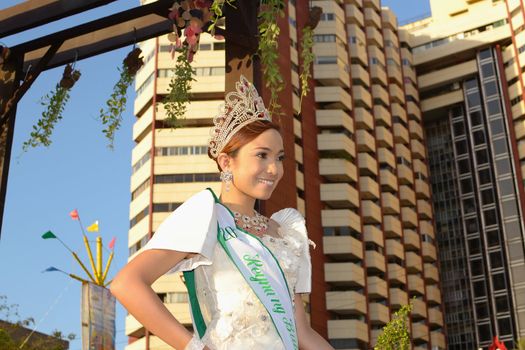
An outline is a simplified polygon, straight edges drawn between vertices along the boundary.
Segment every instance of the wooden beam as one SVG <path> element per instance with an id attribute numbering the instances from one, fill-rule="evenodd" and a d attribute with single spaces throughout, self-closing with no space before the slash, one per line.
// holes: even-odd
<path id="1" fill-rule="evenodd" d="M 0 37 L 8 36 L 30 29 L 70 16 L 110 3 L 116 0 L 77 0 L 73 1 L 69 0 L 27 0 L 19 4 L 0 10 Z"/>
<path id="2" fill-rule="evenodd" d="M 64 43 L 54 59 L 52 59 L 46 69 L 62 65 L 77 59 L 81 59 L 109 51 L 160 35 L 170 32 L 172 28 L 172 23 L 167 17 L 173 0 L 158 0 L 158 1 L 121 12 L 70 28 L 39 38 L 15 46 L 10 49 L 15 54 L 26 54 L 24 65 L 24 72 L 32 64 L 43 56 L 47 48 L 57 42 Z"/>
<path id="3" fill-rule="evenodd" d="M 21 86 L 14 90 L 12 95 L 3 106 L 0 106 L 0 128 L 7 121 L 10 115 L 10 111 L 20 100 L 40 74 L 47 65 L 48 63 L 53 57 L 60 47 L 62 43 L 55 43 L 49 48 L 45 54 L 40 60 L 36 66 L 26 77 L 24 81 Z"/>

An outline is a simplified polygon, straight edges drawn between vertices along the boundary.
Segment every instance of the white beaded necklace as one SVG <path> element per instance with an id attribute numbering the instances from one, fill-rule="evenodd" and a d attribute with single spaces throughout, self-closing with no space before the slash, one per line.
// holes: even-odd
<path id="1" fill-rule="evenodd" d="M 250 216 L 242 214 L 236 211 L 233 211 L 235 223 L 240 227 L 245 230 L 257 236 L 261 237 L 267 231 L 269 219 L 254 210 L 255 216 Z"/>

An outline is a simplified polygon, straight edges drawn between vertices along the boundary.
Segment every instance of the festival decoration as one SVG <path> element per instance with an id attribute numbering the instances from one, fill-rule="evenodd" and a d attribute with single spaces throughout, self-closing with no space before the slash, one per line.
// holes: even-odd
<path id="1" fill-rule="evenodd" d="M 172 44 L 172 54 L 179 53 L 170 84 L 169 92 L 163 103 L 166 110 L 168 123 L 173 127 L 178 125 L 177 120 L 184 117 L 186 110 L 185 106 L 189 101 L 191 94 L 191 82 L 195 80 L 193 76 L 195 71 L 190 67 L 197 50 L 201 32 L 207 32 L 219 39 L 215 32 L 219 19 L 224 16 L 223 9 L 224 5 L 235 6 L 235 0 L 176 0 L 170 10 L 169 18 L 173 21 L 173 32 L 168 35 L 168 39 Z M 278 42 L 280 30 L 277 20 L 284 17 L 286 2 L 282 0 L 267 0 L 262 3 L 258 14 L 259 28 L 259 44 L 257 54 L 260 58 L 263 69 L 263 79 L 270 93 L 268 108 L 271 113 L 279 114 L 281 106 L 278 102 L 278 95 L 284 88 L 284 81 L 278 63 Z M 311 12 L 309 21 L 303 31 L 303 36 L 301 56 L 303 63 L 301 77 L 301 100 L 309 91 L 308 80 L 311 76 L 310 70 L 314 58 L 312 53 L 313 41 L 313 31 L 320 18 L 321 11 L 320 7 L 314 7 Z M 184 35 L 184 42 L 180 39 Z"/>
<path id="2" fill-rule="evenodd" d="M 73 65 L 69 64 L 64 67 L 63 75 L 59 83 L 55 87 L 54 91 L 47 94 L 41 99 L 41 105 L 46 107 L 46 109 L 42 114 L 36 125 L 33 125 L 33 130 L 30 134 L 30 138 L 22 144 L 22 149 L 24 152 L 32 148 L 42 145 L 47 147 L 51 145 L 51 135 L 55 126 L 63 117 L 63 113 L 65 106 L 70 96 L 70 91 L 81 75 L 80 71 L 74 69 Z"/>
<path id="3" fill-rule="evenodd" d="M 88 240 L 77 209 L 73 209 L 69 214 L 71 219 L 79 222 L 83 240 L 91 268 L 91 272 L 86 266 L 75 252 L 67 245 L 52 231 L 48 231 L 43 234 L 42 238 L 48 240 L 58 240 L 72 255 L 75 260 L 86 274 L 86 277 L 81 277 L 75 274 L 69 273 L 53 266 L 49 267 L 41 272 L 61 272 L 76 280 L 82 282 L 81 311 L 82 333 L 82 350 L 115 350 L 115 307 L 116 301 L 107 288 L 111 281 L 107 281 L 108 273 L 114 256 L 115 236 L 109 243 L 110 254 L 103 270 L 103 246 L 101 236 L 96 237 L 96 259 L 94 258 L 89 240 Z M 89 232 L 99 232 L 99 223 L 98 220 L 85 229 Z"/>
<path id="4" fill-rule="evenodd" d="M 99 117 L 105 127 L 103 131 L 109 142 L 108 148 L 113 149 L 114 145 L 114 137 L 115 133 L 120 127 L 122 120 L 122 114 L 126 108 L 127 96 L 127 90 L 132 83 L 137 72 L 144 65 L 143 58 L 140 56 L 142 52 L 140 48 L 134 48 L 123 61 L 122 67 L 118 68 L 120 74 L 120 78 L 113 88 L 113 92 L 110 97 L 106 102 L 106 108 L 101 108 Z"/>

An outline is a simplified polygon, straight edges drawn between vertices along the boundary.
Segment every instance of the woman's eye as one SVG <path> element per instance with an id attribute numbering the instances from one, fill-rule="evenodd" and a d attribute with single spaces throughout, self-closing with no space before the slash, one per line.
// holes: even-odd
<path id="1" fill-rule="evenodd" d="M 284 155 L 280 155 L 279 157 L 278 155 L 278 161 L 284 161 L 285 157 Z"/>
<path id="2" fill-rule="evenodd" d="M 267 154 L 265 153 L 259 153 L 258 152 L 257 157 L 263 158 L 261 159 L 265 159 L 267 158 Z"/>

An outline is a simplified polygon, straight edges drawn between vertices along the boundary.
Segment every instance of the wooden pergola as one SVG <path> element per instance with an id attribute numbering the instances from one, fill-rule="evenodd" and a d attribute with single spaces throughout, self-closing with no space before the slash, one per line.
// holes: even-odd
<path id="1" fill-rule="evenodd" d="M 105 17 L 24 42 L 10 48 L 11 53 L 7 61 L 0 65 L 0 237 L 4 209 L 17 104 L 43 71 L 137 43 L 173 31 L 172 21 L 168 19 L 169 9 L 175 0 L 157 0 L 157 1 L 120 12 L 109 14 Z M 234 8 L 226 5 L 224 9 L 227 32 L 218 27 L 216 32 L 226 37 L 226 91 L 232 90 L 241 73 L 260 87 L 261 79 L 257 62 L 252 62 L 252 55 L 258 48 L 258 34 L 257 21 L 258 1 L 237 0 Z M 28 0 L 23 3 L 0 10 L 0 39 L 31 29 L 114 2 L 115 0 Z"/>

